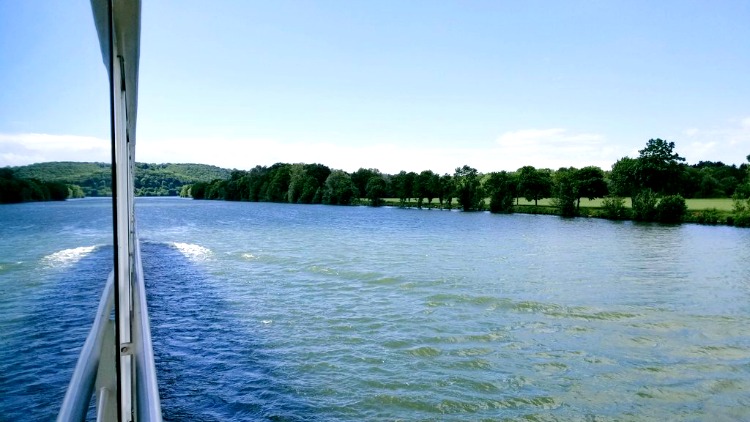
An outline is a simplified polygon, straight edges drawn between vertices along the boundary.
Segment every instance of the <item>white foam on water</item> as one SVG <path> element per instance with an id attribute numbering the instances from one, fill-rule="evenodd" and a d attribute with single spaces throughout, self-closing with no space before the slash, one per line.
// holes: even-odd
<path id="1" fill-rule="evenodd" d="M 259 258 L 255 256 L 252 254 L 248 253 L 244 253 L 243 252 L 242 257 L 249 260 L 254 260 Z"/>
<path id="2" fill-rule="evenodd" d="M 176 242 L 172 242 L 171 245 L 174 247 L 186 257 L 190 259 L 197 260 L 205 260 L 212 254 L 211 250 L 202 246 L 194 244 Z"/>
<path id="3" fill-rule="evenodd" d="M 42 258 L 42 262 L 51 266 L 61 266 L 74 264 L 95 250 L 99 246 L 95 245 L 96 246 L 86 246 L 62 250 L 46 256 Z"/>

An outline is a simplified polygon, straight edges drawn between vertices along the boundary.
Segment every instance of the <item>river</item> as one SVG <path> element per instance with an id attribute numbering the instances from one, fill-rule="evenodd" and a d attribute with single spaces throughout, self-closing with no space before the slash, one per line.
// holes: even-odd
<path id="1" fill-rule="evenodd" d="M 691 225 L 672 226 L 591 219 L 404 209 L 200 201 L 171 198 L 138 198 L 137 211 L 162 404 L 165 420 L 540 420 L 750 420 L 750 229 Z M 49 420 L 56 415 L 111 264 L 111 213 L 108 199 L 0 206 L 0 420 Z"/>

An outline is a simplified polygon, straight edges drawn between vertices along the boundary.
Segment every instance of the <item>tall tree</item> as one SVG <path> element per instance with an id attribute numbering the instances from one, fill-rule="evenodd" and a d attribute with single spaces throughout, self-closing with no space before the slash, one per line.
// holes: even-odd
<path id="1" fill-rule="evenodd" d="M 367 185 L 370 179 L 374 176 L 381 176 L 381 172 L 379 170 L 370 168 L 359 168 L 357 171 L 351 174 L 351 179 L 355 186 L 358 190 L 358 197 L 366 197 Z"/>
<path id="2" fill-rule="evenodd" d="M 686 160 L 674 152 L 675 145 L 674 142 L 668 142 L 658 138 L 648 140 L 645 148 L 639 151 L 639 155 L 636 165 L 636 174 L 639 189 L 650 189 L 657 193 L 675 193 L 679 187 L 679 179 L 681 171 L 680 164 Z"/>
<path id="3" fill-rule="evenodd" d="M 452 200 L 454 196 L 455 188 L 453 178 L 451 175 L 447 173 L 439 177 L 439 183 L 438 198 L 442 210 L 444 201 L 446 201 L 449 209 L 451 208 Z"/>
<path id="4" fill-rule="evenodd" d="M 457 199 L 460 205 L 464 211 L 473 211 L 481 209 L 484 202 L 484 193 L 480 183 L 478 171 L 474 168 L 465 165 L 456 169 L 454 175 Z"/>
<path id="5" fill-rule="evenodd" d="M 326 179 L 322 201 L 327 204 L 336 205 L 350 205 L 358 193 L 357 189 L 354 185 L 349 174 L 341 170 L 334 170 Z"/>
<path id="6" fill-rule="evenodd" d="M 575 171 L 573 175 L 576 200 L 576 209 L 580 210 L 580 199 L 584 197 L 590 200 L 605 197 L 608 193 L 608 188 L 604 177 L 604 173 L 601 168 L 594 166 L 588 166 Z"/>
<path id="7" fill-rule="evenodd" d="M 292 203 L 296 203 L 300 202 L 300 198 L 305 185 L 305 183 L 309 176 L 308 176 L 303 164 L 296 163 L 298 164 L 292 164 L 290 168 L 290 177 L 287 195 L 288 202 Z"/>
<path id="8" fill-rule="evenodd" d="M 513 209 L 513 202 L 516 194 L 517 182 L 511 174 L 505 171 L 491 173 L 485 182 L 484 187 L 485 192 L 490 196 L 490 213 L 510 213 Z"/>
<path id="9" fill-rule="evenodd" d="M 576 187 L 576 177 L 577 169 L 573 168 L 566 168 L 562 167 L 553 174 L 553 186 L 552 190 L 553 198 L 553 203 L 563 217 L 571 217 L 575 216 L 577 212 L 576 203 L 577 196 Z"/>
<path id="10" fill-rule="evenodd" d="M 385 195 L 386 191 L 386 183 L 385 179 L 381 176 L 372 176 L 368 182 L 366 187 L 366 191 L 367 197 L 370 201 L 371 205 L 375 207 L 382 205 L 382 199 Z"/>
<path id="11" fill-rule="evenodd" d="M 437 189 L 439 188 L 439 177 L 430 170 L 423 171 L 416 177 L 414 185 L 414 195 L 417 199 L 418 207 L 421 208 L 422 202 L 425 197 L 428 201 L 428 205 L 431 204 L 432 199 L 437 196 Z M 438 182 L 435 182 L 436 178 Z"/>
<path id="12" fill-rule="evenodd" d="M 264 197 L 264 201 L 275 202 L 288 202 L 287 196 L 289 189 L 289 185 L 291 177 L 291 165 L 284 163 L 276 163 L 269 168 L 268 181 Z"/>
<path id="13" fill-rule="evenodd" d="M 623 157 L 612 165 L 612 169 L 609 175 L 609 191 L 614 195 L 620 197 L 633 197 L 638 190 L 638 186 L 636 173 L 637 163 L 635 159 L 628 157 Z"/>
<path id="14" fill-rule="evenodd" d="M 549 197 L 551 193 L 552 183 L 551 173 L 545 169 L 539 170 L 532 166 L 525 166 L 517 171 L 518 185 L 518 190 L 519 194 L 525 197 L 527 201 L 534 200 L 535 206 L 538 205 L 538 200 Z"/>
<path id="15" fill-rule="evenodd" d="M 415 172 L 408 172 L 402 171 L 393 177 L 394 191 L 400 201 L 400 206 L 404 206 L 413 196 L 413 192 L 414 182 L 417 176 Z"/>

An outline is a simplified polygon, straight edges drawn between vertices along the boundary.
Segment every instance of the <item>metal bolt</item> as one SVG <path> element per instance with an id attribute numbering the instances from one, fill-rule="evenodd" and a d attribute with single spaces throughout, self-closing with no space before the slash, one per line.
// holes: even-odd
<path id="1" fill-rule="evenodd" d="M 127 346 L 123 346 L 121 349 L 121 353 L 126 353 L 128 352 L 128 348 Z"/>

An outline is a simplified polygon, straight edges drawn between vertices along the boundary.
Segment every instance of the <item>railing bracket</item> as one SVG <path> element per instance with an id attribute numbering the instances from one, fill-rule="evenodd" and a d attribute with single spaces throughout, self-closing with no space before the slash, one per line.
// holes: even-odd
<path id="1" fill-rule="evenodd" d="M 122 343 L 121 350 L 120 348 L 121 355 L 125 355 L 125 356 L 133 354 L 133 350 L 132 343 Z"/>

